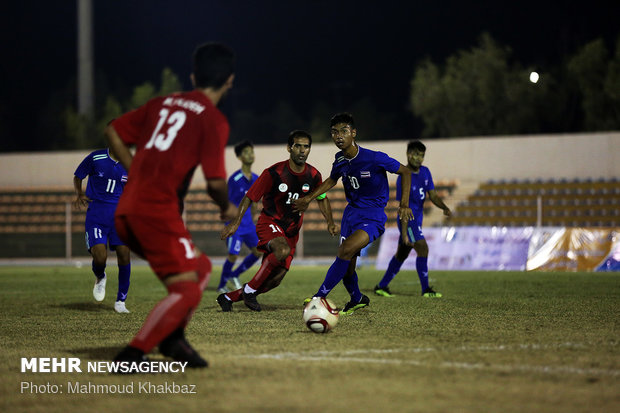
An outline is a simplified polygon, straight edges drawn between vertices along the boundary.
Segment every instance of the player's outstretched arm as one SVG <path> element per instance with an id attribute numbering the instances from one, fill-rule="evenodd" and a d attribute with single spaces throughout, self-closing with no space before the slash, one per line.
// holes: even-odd
<path id="1" fill-rule="evenodd" d="M 73 180 L 74 189 L 76 194 L 76 198 L 73 204 L 74 208 L 79 210 L 83 207 L 87 207 L 89 202 L 91 201 L 84 193 L 82 189 L 82 179 L 81 179 L 74 175 Z"/>
<path id="2" fill-rule="evenodd" d="M 441 198 L 437 193 L 436 190 L 431 190 L 427 193 L 429 194 L 429 198 L 434 205 L 443 210 L 443 214 L 448 217 L 452 216 L 451 215 L 451 211 L 449 207 L 445 205 L 445 204 Z"/>
<path id="3" fill-rule="evenodd" d="M 411 183 L 411 175 L 412 171 L 408 168 L 401 164 L 397 172 L 395 172 L 401 176 L 401 198 L 400 205 L 398 211 L 398 215 L 402 221 L 408 221 L 413 219 L 413 214 L 411 209 L 408 204 L 409 202 Z"/>
<path id="4" fill-rule="evenodd" d="M 124 143 L 116 131 L 113 126 L 109 125 L 105 128 L 104 132 L 108 142 L 110 149 L 115 157 L 116 157 L 126 170 L 129 171 L 132 161 L 133 157 L 130 151 L 128 146 Z"/>
<path id="5" fill-rule="evenodd" d="M 221 231 L 220 235 L 222 240 L 224 240 L 234 234 L 237 230 L 245 213 L 252 203 L 252 201 L 246 196 L 244 196 L 240 203 L 235 215 L 231 219 L 228 225 Z"/>
<path id="6" fill-rule="evenodd" d="M 304 212 L 307 208 L 309 206 L 310 202 L 326 192 L 335 186 L 336 181 L 329 177 L 311 193 L 305 196 L 294 201 L 293 210 L 301 212 Z"/>
<path id="7" fill-rule="evenodd" d="M 317 200 L 319 207 L 326 221 L 327 225 L 328 232 L 333 236 L 339 235 L 340 230 L 339 226 L 336 224 L 334 222 L 332 211 L 329 199 L 324 194 L 319 196 Z"/>

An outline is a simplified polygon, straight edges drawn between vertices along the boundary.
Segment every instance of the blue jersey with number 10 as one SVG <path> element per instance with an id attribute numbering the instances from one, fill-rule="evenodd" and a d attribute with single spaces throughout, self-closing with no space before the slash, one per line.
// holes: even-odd
<path id="1" fill-rule="evenodd" d="M 434 189 L 434 185 L 430 170 L 424 166 L 420 166 L 419 173 L 411 173 L 411 186 L 409 200 L 409 206 L 412 210 L 414 216 L 417 216 L 423 212 L 423 207 L 426 197 L 426 195 L 429 191 Z M 401 176 L 398 176 L 396 186 L 396 198 L 399 202 L 402 196 L 401 189 Z"/>
<path id="2" fill-rule="evenodd" d="M 336 154 L 330 177 L 336 181 L 342 177 L 346 198 L 350 206 L 357 208 L 385 208 L 389 199 L 389 187 L 386 172 L 397 173 L 401 163 L 382 152 L 369 150 L 358 146 L 359 150 L 357 155 L 351 159 L 347 159 L 341 151 Z"/>
<path id="3" fill-rule="evenodd" d="M 87 176 L 89 177 L 86 190 L 85 195 L 92 200 L 107 203 L 117 204 L 122 193 L 124 186 L 127 181 L 127 173 L 124 167 L 118 162 L 110 158 L 107 148 L 91 152 L 80 164 L 75 171 L 74 175 L 83 180 Z"/>

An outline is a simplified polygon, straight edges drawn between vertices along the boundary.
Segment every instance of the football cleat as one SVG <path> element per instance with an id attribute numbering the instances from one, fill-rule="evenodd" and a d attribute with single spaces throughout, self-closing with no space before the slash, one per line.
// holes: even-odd
<path id="1" fill-rule="evenodd" d="M 387 297 L 394 297 L 395 295 L 391 293 L 390 289 L 387 286 L 382 288 L 377 285 L 374 288 L 374 290 L 375 294 L 380 296 Z"/>
<path id="2" fill-rule="evenodd" d="M 114 308 L 117 313 L 129 313 L 131 312 L 127 309 L 124 301 L 116 301 L 114 305 Z"/>
<path id="3" fill-rule="evenodd" d="M 442 296 L 442 294 L 438 292 L 434 291 L 432 287 L 427 288 L 422 294 L 423 297 L 432 298 L 441 298 Z"/>
<path id="4" fill-rule="evenodd" d="M 234 277 L 229 280 L 233 285 L 235 290 L 241 289 L 243 286 L 241 282 L 240 281 L 239 277 Z"/>
<path id="5" fill-rule="evenodd" d="M 172 335 L 163 340 L 159 345 L 160 353 L 177 361 L 188 362 L 187 367 L 194 368 L 203 368 L 208 367 L 208 362 L 202 358 L 199 354 L 187 341 L 182 334 L 179 338 L 177 333 Z"/>
<path id="6" fill-rule="evenodd" d="M 113 362 L 116 363 L 126 362 L 139 364 L 149 362 L 149 360 L 144 353 L 144 352 L 136 348 L 130 346 L 126 346 L 123 350 L 120 351 L 114 359 Z M 115 372 L 118 374 L 132 374 L 135 372 L 126 372 L 119 370 Z"/>
<path id="7" fill-rule="evenodd" d="M 359 302 L 355 302 L 349 301 L 345 306 L 343 310 L 341 310 L 340 314 L 346 315 L 350 315 L 357 310 L 362 308 L 368 306 L 370 302 L 369 297 L 365 295 L 361 295 L 363 296 Z"/>
<path id="8" fill-rule="evenodd" d="M 305 299 L 304 300 L 303 305 L 304 307 L 315 297 L 309 297 Z"/>
<path id="9" fill-rule="evenodd" d="M 103 301 L 105 297 L 105 291 L 107 279 L 107 278 L 104 272 L 104 276 L 101 279 L 97 278 L 96 279 L 93 290 L 93 297 L 94 297 L 96 301 Z"/>
<path id="10" fill-rule="evenodd" d="M 232 311 L 232 301 L 228 300 L 225 295 L 223 293 L 219 295 L 218 296 L 216 301 L 220 306 L 223 312 L 228 312 Z"/>
<path id="11" fill-rule="evenodd" d="M 242 293 L 242 297 L 244 302 L 247 307 L 253 311 L 261 312 L 261 307 L 259 303 L 257 302 L 256 297 L 257 293 L 246 293 L 244 290 Z"/>

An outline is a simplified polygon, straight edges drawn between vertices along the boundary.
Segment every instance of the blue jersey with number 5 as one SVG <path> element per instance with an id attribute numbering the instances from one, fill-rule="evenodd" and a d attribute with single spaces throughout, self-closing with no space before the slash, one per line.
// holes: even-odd
<path id="1" fill-rule="evenodd" d="M 358 146 L 359 150 L 357 155 L 351 159 L 347 159 L 341 151 L 336 154 L 330 177 L 335 181 L 342 177 L 346 198 L 350 206 L 357 208 L 385 208 L 389 199 L 389 187 L 386 172 L 397 173 L 401 163 L 382 152 L 369 150 Z"/>
<path id="2" fill-rule="evenodd" d="M 420 166 L 419 173 L 411 173 L 411 185 L 409 201 L 409 206 L 415 216 L 423 212 L 423 206 L 427 192 L 434 189 L 434 185 L 430 170 L 424 166 Z M 401 189 L 401 176 L 399 175 L 397 179 L 396 188 L 396 198 L 399 202 L 402 196 Z"/>
<path id="3" fill-rule="evenodd" d="M 122 193 L 124 186 L 127 181 L 127 173 L 124 167 L 118 162 L 112 159 L 109 155 L 108 149 L 102 149 L 90 153 L 79 165 L 74 173 L 79 179 L 83 179 L 87 176 L 89 177 L 85 194 L 89 198 L 94 201 L 117 204 Z"/>

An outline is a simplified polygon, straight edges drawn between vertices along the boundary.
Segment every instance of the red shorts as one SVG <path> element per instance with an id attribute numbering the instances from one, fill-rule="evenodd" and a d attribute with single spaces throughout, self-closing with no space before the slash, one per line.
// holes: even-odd
<path id="1" fill-rule="evenodd" d="M 271 217 L 261 214 L 256 225 L 256 230 L 259 240 L 257 248 L 259 250 L 266 253 L 270 253 L 271 251 L 268 244 L 272 240 L 279 237 L 283 237 L 285 238 L 290 249 L 290 253 L 282 265 L 288 270 L 289 269 L 294 256 L 296 246 L 299 236 L 298 234 L 293 237 L 287 237 L 282 228 Z"/>
<path id="2" fill-rule="evenodd" d="M 115 215 L 115 224 L 119 236 L 130 249 L 147 260 L 150 266 L 161 280 L 169 275 L 197 270 L 197 262 L 193 243 L 189 232 L 178 214 L 161 216 L 149 216 L 133 215 Z"/>

